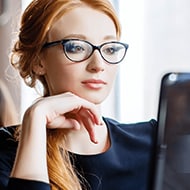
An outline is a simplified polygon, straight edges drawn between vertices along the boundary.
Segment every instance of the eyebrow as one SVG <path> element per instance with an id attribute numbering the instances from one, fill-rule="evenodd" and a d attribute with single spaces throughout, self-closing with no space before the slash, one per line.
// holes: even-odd
<path id="1" fill-rule="evenodd" d="M 64 39 L 66 39 L 73 38 L 87 40 L 87 37 L 85 35 L 79 34 L 69 34 L 71 35 L 64 36 L 63 40 Z M 115 39 L 113 40 L 117 39 L 117 37 L 112 35 L 108 35 L 104 37 L 103 40 L 112 40 Z"/>
<path id="2" fill-rule="evenodd" d="M 109 36 L 105 36 L 104 40 L 111 40 L 109 39 L 113 40 L 111 39 L 117 39 L 117 37 L 112 35 L 107 35 Z"/>
<path id="3" fill-rule="evenodd" d="M 86 40 L 86 37 L 84 35 L 80 34 L 69 34 L 71 35 L 64 36 L 63 40 L 64 39 L 75 38 L 79 39 L 77 38 L 81 39 Z"/>

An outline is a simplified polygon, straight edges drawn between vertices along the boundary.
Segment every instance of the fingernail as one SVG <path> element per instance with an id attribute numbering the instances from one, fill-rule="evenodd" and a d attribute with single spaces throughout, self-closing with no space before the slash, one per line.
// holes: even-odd
<path id="1" fill-rule="evenodd" d="M 95 144 L 98 144 L 98 141 L 96 139 L 92 142 Z"/>
<path id="2" fill-rule="evenodd" d="M 91 138 L 91 140 L 94 144 L 98 144 L 98 143 L 97 139 L 93 138 Z"/>
<path id="3" fill-rule="evenodd" d="M 105 123 L 101 120 L 99 124 L 101 126 L 105 125 L 103 124 Z"/>

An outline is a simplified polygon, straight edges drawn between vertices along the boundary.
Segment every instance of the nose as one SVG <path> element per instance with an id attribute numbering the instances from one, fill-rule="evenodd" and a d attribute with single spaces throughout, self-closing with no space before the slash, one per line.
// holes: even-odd
<path id="1" fill-rule="evenodd" d="M 97 72 L 104 71 L 106 64 L 99 51 L 97 50 L 95 50 L 91 56 L 89 60 L 89 62 L 87 66 L 87 70 L 91 72 Z"/>

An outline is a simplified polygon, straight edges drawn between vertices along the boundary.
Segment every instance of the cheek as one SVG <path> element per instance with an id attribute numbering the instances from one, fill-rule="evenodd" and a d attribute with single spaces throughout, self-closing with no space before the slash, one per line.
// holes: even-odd
<path id="1" fill-rule="evenodd" d="M 52 69 L 47 76 L 49 76 L 50 80 L 54 83 L 57 84 L 55 83 L 59 84 L 59 85 L 64 83 L 65 84 L 72 82 L 73 76 L 77 76 L 75 75 L 73 75 L 73 69 L 72 71 L 69 69 L 64 68 L 66 67 L 58 67 L 54 69 L 52 67 Z"/>
<path id="2" fill-rule="evenodd" d="M 75 83 L 76 83 L 79 81 L 80 73 L 80 69 L 73 64 L 66 64 L 62 63 L 61 65 L 59 64 L 56 65 L 54 69 L 53 66 L 47 73 L 47 80 L 50 85 L 50 89 L 51 88 L 53 93 L 57 93 L 64 92 L 70 90 L 74 87 Z M 76 74 L 77 73 L 79 74 Z"/>
<path id="3" fill-rule="evenodd" d="M 67 72 L 66 69 L 67 66 L 70 62 L 65 56 L 61 49 L 60 48 L 57 48 L 53 49 L 49 49 L 46 51 L 45 58 L 45 66 L 47 75 L 50 76 L 57 78 L 61 76 L 64 77 L 65 75 L 64 71 L 65 72 Z"/>
<path id="4" fill-rule="evenodd" d="M 47 68 L 56 68 L 58 65 L 58 67 L 65 64 L 70 61 L 66 58 L 66 57 L 63 51 L 62 47 L 58 46 L 57 46 L 49 48 L 45 51 L 43 57 L 45 64 Z"/>
<path id="5" fill-rule="evenodd" d="M 114 65 L 110 67 L 108 72 L 108 76 L 109 80 L 110 81 L 114 82 L 115 79 L 118 71 L 118 66 L 116 65 Z"/>

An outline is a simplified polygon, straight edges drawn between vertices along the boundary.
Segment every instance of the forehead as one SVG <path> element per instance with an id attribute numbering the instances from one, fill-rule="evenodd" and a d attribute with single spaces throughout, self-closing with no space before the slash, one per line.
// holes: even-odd
<path id="1" fill-rule="evenodd" d="M 109 37 L 116 39 L 116 29 L 114 23 L 111 18 L 104 13 L 93 9 L 88 7 L 79 7 L 72 10 L 71 10 L 65 14 L 58 20 L 54 23 L 49 32 L 48 39 L 51 40 L 58 40 L 64 38 L 68 38 L 76 35 L 81 36 L 89 40 L 91 39 L 92 41 L 96 39 L 97 41 Z"/>

